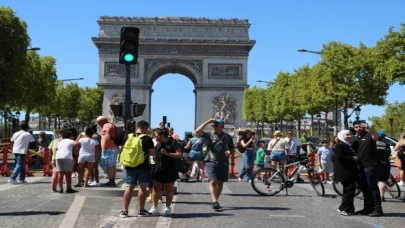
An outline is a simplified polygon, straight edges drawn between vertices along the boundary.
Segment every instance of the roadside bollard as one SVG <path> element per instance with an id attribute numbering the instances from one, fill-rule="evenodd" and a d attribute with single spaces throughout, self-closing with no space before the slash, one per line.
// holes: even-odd
<path id="1" fill-rule="evenodd" d="M 49 150 L 50 149 L 46 148 L 44 150 L 44 162 L 43 175 L 46 176 L 46 175 L 51 176 L 52 174 L 52 173 L 49 168 L 50 158 L 49 160 L 50 155 Z"/>
<path id="2" fill-rule="evenodd" d="M 1 175 L 4 176 L 8 176 L 12 173 L 11 172 L 8 168 L 8 152 L 9 152 L 8 148 L 3 148 L 2 152 L 3 156 L 3 160 L 2 164 Z"/>
<path id="3" fill-rule="evenodd" d="M 230 166 L 230 170 L 229 177 L 236 178 L 235 171 L 235 154 L 233 153 L 231 153 L 230 161 L 231 160 Z"/>

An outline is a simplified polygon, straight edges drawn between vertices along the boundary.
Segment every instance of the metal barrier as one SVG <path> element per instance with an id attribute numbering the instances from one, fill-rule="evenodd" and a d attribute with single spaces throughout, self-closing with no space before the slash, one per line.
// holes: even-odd
<path id="1" fill-rule="evenodd" d="M 43 158 L 44 158 L 44 165 L 42 172 L 45 177 L 47 175 L 50 176 L 52 175 L 52 170 L 49 168 L 50 164 L 50 153 L 48 148 L 45 149 L 37 152 L 33 150 L 27 149 L 26 155 L 24 160 L 24 164 L 27 177 L 28 176 L 32 176 L 35 171 L 31 171 L 29 166 L 30 160 L 31 157 L 35 156 L 39 156 Z M 12 155 L 12 151 L 7 148 L 3 148 L 1 152 L 2 152 L 3 159 L 1 171 L 1 175 L 4 176 L 10 176 L 12 172 L 8 167 L 8 157 Z M 44 152 L 44 154 L 41 153 Z"/>

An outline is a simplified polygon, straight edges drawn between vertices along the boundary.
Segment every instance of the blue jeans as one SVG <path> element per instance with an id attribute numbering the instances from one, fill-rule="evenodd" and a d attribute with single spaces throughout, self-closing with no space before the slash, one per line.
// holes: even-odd
<path id="1" fill-rule="evenodd" d="M 15 181 L 18 175 L 20 176 L 20 180 L 23 181 L 25 180 L 25 166 L 24 162 L 26 154 L 14 154 L 15 158 L 15 163 L 16 165 L 12 173 L 10 178 Z"/>
<path id="2" fill-rule="evenodd" d="M 368 211 L 375 211 L 382 212 L 381 199 L 380 193 L 377 182 L 377 172 L 376 166 L 364 167 L 360 166 L 360 180 L 359 184 L 361 189 L 363 193 L 364 201 L 364 209 Z"/>
<path id="3" fill-rule="evenodd" d="M 242 154 L 242 158 L 243 166 L 239 174 L 239 178 L 243 179 L 244 177 L 245 181 L 249 181 L 252 177 L 253 173 L 254 163 L 255 158 L 253 149 L 248 149 Z"/>

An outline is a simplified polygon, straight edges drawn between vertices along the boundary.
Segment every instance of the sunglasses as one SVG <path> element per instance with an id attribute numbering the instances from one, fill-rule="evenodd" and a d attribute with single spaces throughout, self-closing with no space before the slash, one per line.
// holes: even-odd
<path id="1" fill-rule="evenodd" d="M 220 125 L 210 125 L 213 127 L 218 127 Z"/>

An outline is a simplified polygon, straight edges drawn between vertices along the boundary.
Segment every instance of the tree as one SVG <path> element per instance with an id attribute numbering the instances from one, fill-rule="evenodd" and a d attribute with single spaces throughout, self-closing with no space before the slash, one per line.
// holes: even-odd
<path id="1" fill-rule="evenodd" d="M 322 59 L 314 71 L 314 74 L 318 77 L 323 77 L 321 80 L 325 91 L 332 91 L 331 95 L 336 99 L 335 105 L 341 108 L 344 115 L 344 126 L 348 129 L 348 108 L 354 108 L 355 104 L 368 105 L 384 105 L 389 85 L 387 82 L 382 80 L 376 72 L 378 60 L 375 49 L 367 47 L 361 43 L 358 49 L 350 45 L 337 42 L 331 42 L 323 46 L 322 52 Z"/>
<path id="2" fill-rule="evenodd" d="M 256 122 L 254 110 L 255 96 L 254 92 L 251 88 L 247 88 L 244 92 L 243 102 L 242 109 L 242 118 L 244 121 L 255 122 Z"/>
<path id="3" fill-rule="evenodd" d="M 403 133 L 405 125 L 405 116 L 402 114 L 405 113 L 405 102 L 394 102 L 394 103 L 386 105 L 385 112 L 381 117 L 377 116 L 370 117 L 369 120 L 372 121 L 373 125 L 372 127 L 379 130 L 383 130 L 388 134 L 386 135 L 390 135 L 394 137 L 399 137 L 401 133 Z M 393 135 L 391 135 L 391 125 L 390 121 L 391 117 L 393 121 L 392 124 Z"/>
<path id="4" fill-rule="evenodd" d="M 293 118 L 290 111 L 289 106 L 289 98 L 286 92 L 291 82 L 291 77 L 292 77 L 291 73 L 285 72 L 279 72 L 279 73 L 274 81 L 272 88 L 271 88 L 267 105 L 267 110 L 271 113 L 280 121 L 285 120 L 289 120 Z"/>
<path id="5" fill-rule="evenodd" d="M 59 101 L 59 117 L 67 119 L 72 119 L 77 118 L 80 107 L 81 92 L 79 87 L 77 83 L 68 83 L 70 84 L 62 85 L 62 86 L 58 91 L 57 89 L 57 94 L 60 100 Z"/>
<path id="6" fill-rule="evenodd" d="M 0 84 L 0 109 L 4 109 L 6 105 L 10 105 L 15 102 L 15 98 L 18 97 L 16 93 L 18 84 L 22 78 L 26 59 L 27 49 L 30 43 L 30 39 L 27 33 L 27 26 L 25 22 L 15 15 L 15 12 L 10 8 L 0 7 Z"/>
<path id="7" fill-rule="evenodd" d="M 47 56 L 40 58 L 36 52 L 28 52 L 27 55 L 27 59 L 26 63 L 24 67 L 24 75 L 22 79 L 19 83 L 19 90 L 21 93 L 22 97 L 20 97 L 18 106 L 22 108 L 26 112 L 25 117 L 25 122 L 29 124 L 30 115 L 33 110 L 42 106 L 46 106 L 52 99 L 56 93 L 56 84 L 57 78 L 55 64 L 56 66 L 56 61 L 53 57 Z"/>
<path id="8" fill-rule="evenodd" d="M 375 48 L 376 50 L 376 55 L 378 59 L 378 64 L 377 71 L 382 79 L 386 79 L 388 83 L 392 84 L 393 83 L 398 82 L 403 86 L 405 83 L 405 23 L 401 23 L 401 28 L 399 31 L 395 31 L 393 27 L 390 27 L 387 34 L 382 39 L 378 41 Z"/>
<path id="9" fill-rule="evenodd" d="M 91 88 L 87 87 L 85 88 L 80 90 L 81 94 L 80 99 L 80 107 L 78 113 L 78 118 L 82 120 L 83 120 L 89 124 L 92 121 L 98 116 L 102 114 L 102 108 L 104 92 L 102 88 L 101 87 L 95 88 Z"/>

